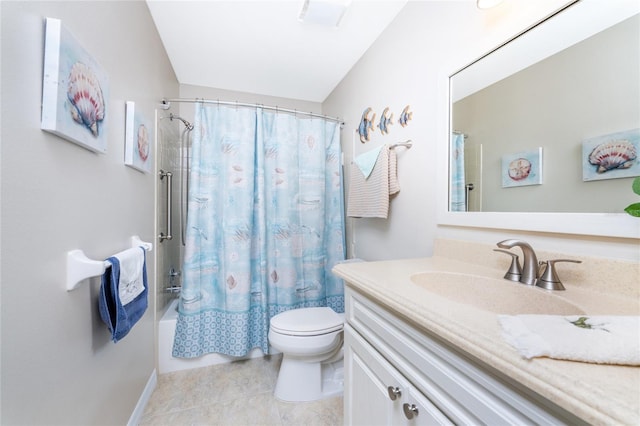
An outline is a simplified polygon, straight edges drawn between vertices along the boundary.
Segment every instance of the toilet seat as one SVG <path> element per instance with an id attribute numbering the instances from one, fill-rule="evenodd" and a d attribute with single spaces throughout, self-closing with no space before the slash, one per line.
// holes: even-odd
<path id="1" fill-rule="evenodd" d="M 331 333 L 343 329 L 344 321 L 344 314 L 339 314 L 328 307 L 312 307 L 308 308 L 295 309 L 283 312 L 273 317 L 270 321 L 271 331 L 281 334 L 295 336 L 313 336 Z"/>

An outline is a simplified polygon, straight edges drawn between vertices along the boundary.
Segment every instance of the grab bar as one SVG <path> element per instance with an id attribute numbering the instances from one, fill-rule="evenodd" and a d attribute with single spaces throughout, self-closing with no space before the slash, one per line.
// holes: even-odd
<path id="1" fill-rule="evenodd" d="M 166 225 L 167 235 L 162 232 L 159 235 L 159 240 L 161 244 L 165 240 L 172 240 L 172 217 L 171 213 L 172 203 L 172 172 L 165 172 L 164 170 L 160 170 L 159 174 L 160 180 L 163 180 L 165 176 L 167 179 L 167 190 L 166 195 L 167 205 L 166 212 L 167 210 L 166 219 Z"/>
<path id="2" fill-rule="evenodd" d="M 474 189 L 474 185 L 473 183 L 469 183 L 465 185 L 465 211 L 469 212 L 469 203 L 470 191 Z"/>

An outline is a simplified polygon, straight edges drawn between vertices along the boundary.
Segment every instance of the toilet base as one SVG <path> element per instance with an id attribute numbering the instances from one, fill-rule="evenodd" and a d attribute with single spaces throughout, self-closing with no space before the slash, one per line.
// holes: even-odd
<path id="1" fill-rule="evenodd" d="M 302 361 L 293 357 L 288 357 L 284 354 L 274 393 L 275 397 L 280 400 L 290 402 L 308 402 L 341 395 L 343 391 L 343 360 L 339 360 L 331 363 L 311 363 Z"/>

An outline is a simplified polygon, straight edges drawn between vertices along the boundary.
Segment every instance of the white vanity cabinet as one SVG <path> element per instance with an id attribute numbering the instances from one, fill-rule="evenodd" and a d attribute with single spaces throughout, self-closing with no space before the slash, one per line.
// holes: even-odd
<path id="1" fill-rule="evenodd" d="M 453 424 L 436 407 L 381 355 L 347 324 L 345 328 L 345 356 L 348 378 L 345 385 L 345 400 L 347 404 L 345 412 L 345 425 L 361 425 L 365 426 L 378 425 L 448 425 Z"/>
<path id="2" fill-rule="evenodd" d="M 490 372 L 488 368 L 463 355 L 432 336 L 428 335 L 348 286 L 345 291 L 347 323 L 345 327 L 345 425 L 409 425 L 486 424 L 490 425 L 563 424 L 584 424 L 581 420 L 541 397 Z"/>

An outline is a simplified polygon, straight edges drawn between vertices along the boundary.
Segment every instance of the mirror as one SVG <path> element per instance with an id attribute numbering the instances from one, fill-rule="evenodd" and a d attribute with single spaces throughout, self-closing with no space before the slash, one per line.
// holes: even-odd
<path id="1" fill-rule="evenodd" d="M 640 15 L 635 15 L 510 74 L 486 87 L 476 88 L 466 82 L 478 82 L 475 78 L 483 64 L 473 64 L 450 78 L 452 98 L 452 124 L 454 131 L 464 133 L 452 139 L 460 145 L 451 154 L 458 154 L 454 166 L 464 162 L 457 174 L 451 169 L 452 176 L 465 181 L 460 182 L 451 206 L 451 210 L 484 211 L 568 212 L 617 213 L 629 204 L 631 181 L 640 174 L 640 56 Z M 532 31 L 544 31 L 544 23 Z M 514 55 L 496 51 L 490 55 Z M 514 48 L 510 43 L 498 50 Z M 512 61 L 498 65 L 502 69 Z"/>
<path id="2" fill-rule="evenodd" d="M 451 143 L 445 162 L 450 168 L 444 174 L 445 193 L 441 197 L 440 223 L 459 225 L 640 238 L 640 224 L 620 211 L 635 200 L 630 184 L 640 169 L 640 72 L 640 7 L 632 2 L 624 2 L 613 11 L 598 2 L 579 1 L 467 66 L 461 67 L 447 78 L 448 127 L 442 137 Z M 636 150 L 620 168 L 597 173 L 597 165 L 590 164 L 589 156 L 598 145 L 625 140 L 622 148 Z M 590 223 L 578 221 L 575 212 Z"/>

